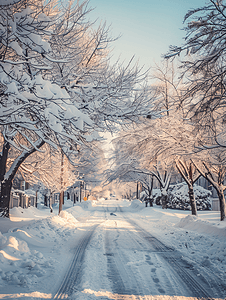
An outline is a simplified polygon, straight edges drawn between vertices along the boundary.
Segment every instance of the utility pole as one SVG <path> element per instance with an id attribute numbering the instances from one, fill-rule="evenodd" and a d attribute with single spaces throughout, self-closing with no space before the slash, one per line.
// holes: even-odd
<path id="1" fill-rule="evenodd" d="M 62 209 L 64 197 L 63 185 L 63 181 L 64 165 L 64 155 L 62 149 L 61 152 L 61 188 L 60 192 L 59 207 L 59 215 Z"/>
<path id="2" fill-rule="evenodd" d="M 80 181 L 80 192 L 79 199 L 81 203 L 82 197 L 82 181 Z"/>

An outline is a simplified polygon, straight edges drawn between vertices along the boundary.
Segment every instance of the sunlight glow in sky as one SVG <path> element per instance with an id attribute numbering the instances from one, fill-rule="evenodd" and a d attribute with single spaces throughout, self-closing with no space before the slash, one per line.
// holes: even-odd
<path id="1" fill-rule="evenodd" d="M 146 68 L 154 65 L 154 62 L 158 63 L 162 60 L 161 55 L 167 52 L 169 48 L 169 45 L 179 45 L 183 42 L 183 38 L 185 35 L 185 31 L 181 30 L 183 27 L 183 19 L 188 10 L 192 8 L 202 7 L 206 4 L 205 0 L 133 0 L 90 0 L 90 6 L 95 9 L 90 14 L 90 19 L 95 20 L 97 17 L 99 21 L 106 21 L 112 28 L 111 32 L 114 37 L 116 37 L 121 34 L 123 36 L 113 44 L 114 48 L 113 52 L 115 60 L 120 55 L 122 60 L 129 61 L 134 54 L 137 61 L 139 58 L 140 66 L 145 64 Z"/>

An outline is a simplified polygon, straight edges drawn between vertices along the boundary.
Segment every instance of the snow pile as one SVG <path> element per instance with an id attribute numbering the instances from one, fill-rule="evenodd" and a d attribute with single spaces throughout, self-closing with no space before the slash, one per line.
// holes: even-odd
<path id="1" fill-rule="evenodd" d="M 188 191 L 188 187 L 186 183 L 179 183 L 174 186 L 169 194 L 169 198 L 167 206 L 167 208 L 177 209 L 186 210 L 191 210 L 190 201 Z M 211 192 L 207 190 L 202 187 L 195 184 L 194 187 L 194 191 L 196 202 L 197 210 L 207 210 L 211 209 L 210 199 L 209 198 L 211 194 Z"/>
<path id="2" fill-rule="evenodd" d="M 226 279 L 226 238 L 226 222 L 216 223 L 211 223 L 207 221 L 202 220 L 195 216 L 189 215 L 182 219 L 181 219 L 179 223 L 175 224 L 175 230 L 174 236 L 175 242 L 175 246 L 180 248 L 180 251 L 184 252 L 186 260 L 191 261 L 195 260 L 199 264 L 201 268 L 211 268 L 219 276 L 225 281 Z M 176 243 L 179 237 L 180 241 Z M 178 232 L 176 229 L 178 227 Z"/>
<path id="3" fill-rule="evenodd" d="M 20 207 L 15 207 L 10 210 L 10 219 L 14 221 L 21 219 L 22 216 L 23 220 L 28 220 L 39 219 L 40 217 L 44 217 L 40 210 L 36 208 L 31 206 L 30 208 L 24 209 Z M 49 208 L 46 216 L 47 216 L 50 210 Z"/>
<path id="4" fill-rule="evenodd" d="M 67 212 L 71 214 L 76 220 L 80 221 L 84 219 L 84 218 L 88 218 L 90 215 L 90 211 L 96 210 L 94 209 L 96 208 L 92 206 L 92 201 L 86 200 L 88 201 L 77 202 L 73 207 L 67 208 Z M 88 202 L 87 204 L 85 203 Z"/>
<path id="5" fill-rule="evenodd" d="M 24 209 L 20 207 L 14 207 L 14 208 L 10 210 L 10 219 L 6 218 L 0 218 L 0 231 L 3 233 L 7 233 L 10 228 L 15 228 L 24 226 L 32 224 L 35 220 L 39 220 L 41 218 L 46 218 L 50 216 L 50 209 L 42 209 L 40 210 L 34 207 L 31 207 Z"/>
<path id="6" fill-rule="evenodd" d="M 44 258 L 42 253 L 34 249 L 30 249 L 28 245 L 24 240 L 19 238 L 20 233 L 21 237 L 26 234 L 28 238 L 32 238 L 27 232 L 18 229 L 14 235 L 7 236 L 3 236 L 0 232 L 0 266 L 1 264 L 0 273 L 0 284 L 3 288 L 6 285 L 13 285 L 22 286 L 26 287 L 31 285 L 46 274 L 46 270 L 50 267 L 52 268 L 52 264 L 50 258 Z"/>
<path id="7" fill-rule="evenodd" d="M 20 218 L 20 222 L 14 222 L 7 220 L 8 227 L 11 223 L 11 230 L 3 235 L 0 231 L 0 283 L 1 289 L 7 291 L 8 286 L 11 292 L 18 291 L 23 292 L 25 288 L 27 292 L 32 292 L 35 288 L 40 289 L 40 286 L 48 292 L 49 287 L 55 284 L 56 276 L 56 269 L 61 272 L 65 272 L 68 262 L 71 258 L 70 247 L 70 242 L 73 243 L 70 238 L 77 230 L 77 228 L 80 224 L 70 212 L 66 211 L 61 211 L 60 216 L 56 215 L 57 211 L 47 217 L 44 210 L 39 211 L 39 220 L 37 220 L 37 208 L 24 209 L 20 208 L 14 208 L 11 212 L 15 220 Z M 27 216 L 31 217 L 33 212 L 33 221 L 25 222 Z M 4 219 L 0 223 L 1 230 Z M 15 228 L 16 224 L 19 228 Z"/>
<path id="8" fill-rule="evenodd" d="M 51 222 L 52 225 L 55 226 L 67 228 L 71 228 L 71 229 L 75 228 L 78 222 L 78 221 L 70 212 L 66 211 L 61 211 L 59 215 L 58 216 L 54 215 L 55 216 L 50 217 L 48 221 Z"/>
<path id="9" fill-rule="evenodd" d="M 189 215 L 184 218 L 183 217 L 177 225 L 176 224 L 177 227 L 192 230 L 201 233 L 222 237 L 226 238 L 226 222 L 223 222 L 224 225 L 225 223 L 225 227 L 219 227 L 219 225 L 214 223 L 210 224 L 212 223 L 205 221 L 201 220 L 197 217 L 192 215 Z"/>
<path id="10" fill-rule="evenodd" d="M 131 201 L 127 199 L 124 199 L 120 201 L 120 206 L 126 206 L 124 207 L 129 206 L 131 205 Z"/>
<path id="11" fill-rule="evenodd" d="M 130 211 L 135 211 L 142 210 L 144 207 L 144 202 L 143 204 L 140 200 L 134 199 L 136 200 L 131 201 L 131 203 L 129 207 L 128 207 Z"/>
<path id="12" fill-rule="evenodd" d="M 59 215 L 59 217 L 63 218 L 65 221 L 71 224 L 77 223 L 79 221 L 77 220 L 73 217 L 73 215 L 66 211 L 64 211 L 62 210 Z"/>
<path id="13" fill-rule="evenodd" d="M 10 212 L 10 218 L 21 217 L 23 216 L 20 214 L 24 214 L 23 217 L 24 218 L 30 217 L 29 216 L 31 211 L 31 216 L 32 214 L 31 209 L 33 209 L 33 207 L 29 207 L 29 208 L 25 210 L 21 207 L 15 207 L 11 209 Z"/>
<path id="14" fill-rule="evenodd" d="M 84 214 L 84 210 L 82 206 L 78 203 L 76 205 L 72 207 L 67 209 L 67 212 L 71 214 L 72 214 L 76 219 L 78 215 Z"/>

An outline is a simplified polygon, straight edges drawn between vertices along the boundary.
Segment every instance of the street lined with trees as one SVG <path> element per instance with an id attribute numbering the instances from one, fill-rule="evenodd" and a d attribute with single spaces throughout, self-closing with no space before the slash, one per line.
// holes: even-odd
<path id="1" fill-rule="evenodd" d="M 50 299 L 137 299 L 225 299 L 226 291 L 226 243 L 224 239 L 226 227 L 222 221 L 226 220 L 225 184 L 226 168 L 226 68 L 225 64 L 226 0 L 207 0 L 205 6 L 188 11 L 184 18 L 185 28 L 185 38 L 182 46 L 170 46 L 161 63 L 147 71 L 131 58 L 127 64 L 119 59 L 113 63 L 111 57 L 111 47 L 117 39 L 111 36 L 111 29 L 106 22 L 90 22 L 89 15 L 92 9 L 88 0 L 75 1 L 41 0 L 0 0 L 0 282 L 2 297 L 9 299 L 29 298 Z M 219 209 L 211 211 L 211 203 L 219 203 Z M 111 139 L 111 147 L 106 146 L 106 139 Z"/>
<path id="2" fill-rule="evenodd" d="M 126 66 L 118 61 L 111 65 L 109 47 L 115 40 L 110 34 L 110 30 L 105 22 L 95 27 L 88 19 L 90 10 L 88 1 L 64 4 L 53 1 L 8 1 L 1 4 L 1 38 L 0 83 L 1 95 L 0 110 L 1 144 L 0 168 L 1 190 L 0 205 L 1 215 L 9 218 L 9 203 L 13 180 L 18 172 L 29 183 L 42 182 L 50 189 L 61 193 L 75 182 L 79 173 L 98 177 L 98 183 L 107 166 L 101 147 L 100 132 L 118 133 L 113 143 L 114 151 L 111 161 L 111 168 L 105 171 L 106 182 L 121 182 L 125 184 L 131 182 L 142 182 L 148 198 L 153 200 L 152 191 L 156 180 L 161 192 L 161 201 L 163 208 L 167 207 L 170 182 L 177 183 L 180 177 L 186 182 L 189 192 L 190 208 L 193 215 L 197 215 L 194 187 L 195 182 L 202 176 L 216 189 L 220 202 L 221 220 L 225 220 L 226 210 L 224 194 L 225 164 L 225 94 L 224 83 L 225 73 L 224 58 L 225 44 L 223 31 L 225 24 L 225 1 L 208 1 L 206 6 L 189 11 L 184 18 L 186 35 L 184 46 L 171 46 L 162 65 L 156 65 L 150 75 L 131 60 Z M 181 60 L 176 59 L 177 55 L 181 55 Z"/>

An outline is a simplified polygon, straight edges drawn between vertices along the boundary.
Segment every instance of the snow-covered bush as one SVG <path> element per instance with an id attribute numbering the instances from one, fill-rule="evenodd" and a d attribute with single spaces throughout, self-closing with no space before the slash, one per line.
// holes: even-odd
<path id="1" fill-rule="evenodd" d="M 169 191 L 169 196 L 167 206 L 167 208 L 186 210 L 191 210 L 190 202 L 188 192 L 188 188 L 187 184 L 183 182 L 184 183 L 179 183 L 173 186 L 170 192 Z M 211 192 L 198 185 L 194 184 L 194 191 L 196 202 L 197 210 L 210 210 L 211 208 L 210 200 L 209 198 L 211 194 Z"/>
<path id="2" fill-rule="evenodd" d="M 161 200 L 160 202 L 161 198 L 161 193 L 160 189 L 153 189 L 152 194 L 154 201 L 155 204 L 160 205 L 161 205 Z"/>

